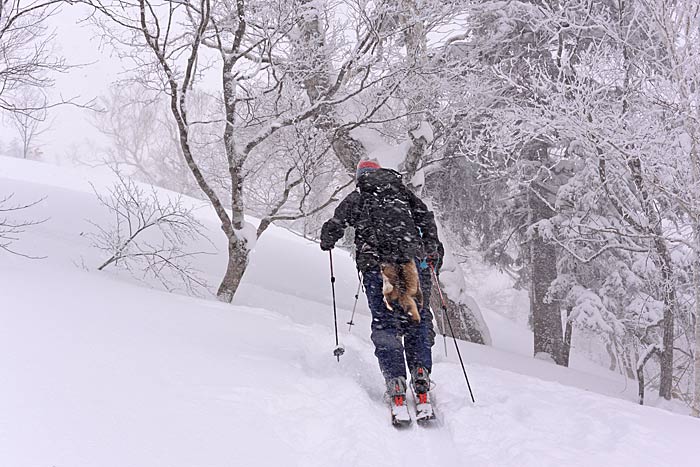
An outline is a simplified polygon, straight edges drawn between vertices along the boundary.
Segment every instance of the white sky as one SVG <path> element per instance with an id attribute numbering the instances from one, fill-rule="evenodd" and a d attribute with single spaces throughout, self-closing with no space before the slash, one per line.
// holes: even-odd
<path id="1" fill-rule="evenodd" d="M 122 61 L 108 44 L 103 43 L 99 30 L 88 22 L 82 22 L 89 14 L 90 10 L 83 5 L 67 5 L 49 21 L 50 28 L 56 32 L 55 46 L 57 53 L 66 59 L 67 63 L 76 66 L 65 73 L 51 75 L 55 80 L 55 86 L 51 89 L 46 90 L 50 100 L 54 102 L 64 99 L 73 99 L 77 102 L 85 103 L 106 94 L 111 84 L 125 77 L 122 73 L 133 65 L 131 61 Z M 81 151 L 81 159 L 85 159 L 85 152 L 95 152 L 96 146 L 108 143 L 91 124 L 92 111 L 74 106 L 61 106 L 51 110 L 47 122 L 51 122 L 49 130 L 41 136 L 40 141 L 44 161 L 71 164 L 70 152 Z M 0 121 L 0 147 L 7 147 L 16 136 L 8 123 Z"/>
<path id="2" fill-rule="evenodd" d="M 110 56 L 110 50 L 100 50 L 100 39 L 95 30 L 87 24 L 79 24 L 79 20 L 85 17 L 88 10 L 83 5 L 64 6 L 61 12 L 49 20 L 49 25 L 56 33 L 55 45 L 58 53 L 71 65 L 86 64 L 72 69 L 63 74 L 52 74 L 55 81 L 55 88 L 47 90 L 50 101 L 74 98 L 79 102 L 86 102 L 100 95 L 104 94 L 122 67 L 118 58 Z M 90 111 L 70 106 L 61 106 L 51 110 L 46 123 L 50 123 L 50 129 L 39 138 L 44 159 L 55 162 L 70 162 L 66 156 L 71 146 L 80 144 L 86 146 L 83 150 L 89 150 L 100 137 L 99 133 L 90 124 Z M 0 141 L 6 147 L 16 136 L 13 129 L 6 123 L 0 122 Z M 88 144 L 88 140 L 94 140 L 92 144 Z"/>
<path id="3" fill-rule="evenodd" d="M 69 64 L 82 66 L 71 69 L 66 73 L 56 76 L 56 84 L 52 94 L 56 98 L 76 98 L 80 102 L 86 102 L 106 93 L 111 83 L 115 81 L 123 67 L 118 57 L 114 56 L 108 46 L 104 48 L 96 28 L 87 23 L 79 23 L 87 15 L 89 10 L 80 4 L 68 7 L 64 7 L 63 11 L 52 19 L 52 26 L 56 31 L 56 38 L 60 53 L 65 57 Z M 81 145 L 80 150 L 88 150 L 102 138 L 91 124 L 91 111 L 71 106 L 63 106 L 53 110 L 52 115 L 54 119 L 51 130 L 46 136 L 44 151 L 45 156 L 64 162 L 73 145 Z M 89 144 L 87 140 L 93 140 L 93 144 Z"/>
<path id="4" fill-rule="evenodd" d="M 111 84 L 127 76 L 125 72 L 133 67 L 133 61 L 120 59 L 109 44 L 103 42 L 99 29 L 88 22 L 81 21 L 89 16 L 90 9 L 82 5 L 63 6 L 63 10 L 50 19 L 50 28 L 55 30 L 57 52 L 71 65 L 79 65 L 62 74 L 55 74 L 55 87 L 47 91 L 53 101 L 73 98 L 77 102 L 88 102 L 107 93 Z M 48 121 L 52 122 L 50 128 L 40 139 L 44 160 L 60 163 L 71 164 L 71 152 L 80 151 L 81 160 L 91 159 L 91 153 L 95 153 L 98 145 L 110 144 L 91 124 L 93 111 L 73 106 L 61 106 L 51 110 Z M 15 136 L 12 130 L 0 122 L 0 141 L 6 147 Z M 218 78 L 220 74 L 218 67 L 214 67 L 203 83 L 204 87 L 216 89 Z"/>

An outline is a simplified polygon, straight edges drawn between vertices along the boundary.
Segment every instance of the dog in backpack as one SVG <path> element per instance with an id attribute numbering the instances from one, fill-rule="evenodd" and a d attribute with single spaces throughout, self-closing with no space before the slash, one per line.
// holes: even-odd
<path id="1" fill-rule="evenodd" d="M 418 271 L 414 261 L 410 261 L 402 264 L 392 263 L 381 263 L 381 270 L 383 285 L 382 291 L 384 296 L 384 302 L 388 309 L 393 311 L 392 303 L 398 303 L 405 312 L 408 313 L 412 320 L 419 322 L 420 320 L 419 308 L 423 306 L 423 298 L 419 280 Z"/>

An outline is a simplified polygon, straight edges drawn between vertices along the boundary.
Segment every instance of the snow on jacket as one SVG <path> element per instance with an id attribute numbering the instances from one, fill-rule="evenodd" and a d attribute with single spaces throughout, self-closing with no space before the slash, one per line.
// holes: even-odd
<path id="1" fill-rule="evenodd" d="M 390 169 L 381 169 L 362 175 L 358 178 L 358 188 L 343 199 L 336 209 L 332 218 L 322 225 L 321 244 L 327 247 L 334 245 L 344 234 L 345 227 L 355 227 L 356 260 L 359 271 L 365 271 L 377 266 L 382 262 L 404 262 L 435 253 L 442 256 L 444 249 L 438 238 L 434 215 L 420 199 L 403 185 L 400 174 Z M 389 209 L 373 210 L 372 205 L 377 186 L 392 186 L 401 202 L 407 205 L 405 210 Z M 403 219 L 405 211 L 410 219 Z"/>

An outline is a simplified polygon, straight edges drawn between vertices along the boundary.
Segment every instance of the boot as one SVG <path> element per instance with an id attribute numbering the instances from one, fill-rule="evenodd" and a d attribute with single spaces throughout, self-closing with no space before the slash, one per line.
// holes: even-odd
<path id="1" fill-rule="evenodd" d="M 428 393 L 430 389 L 430 377 L 429 372 L 426 368 L 422 366 L 418 366 L 411 371 L 411 385 L 414 392 L 421 402 L 424 398 L 427 402 L 427 397 L 422 397 L 420 396 Z"/>

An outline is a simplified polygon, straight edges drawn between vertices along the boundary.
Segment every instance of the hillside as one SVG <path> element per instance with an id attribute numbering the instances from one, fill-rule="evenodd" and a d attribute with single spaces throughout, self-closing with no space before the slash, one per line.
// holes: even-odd
<path id="1" fill-rule="evenodd" d="M 699 420 L 632 403 L 634 388 L 582 359 L 574 369 L 559 368 L 527 357 L 527 331 L 484 307 L 495 340 L 493 349 L 461 342 L 477 403 L 472 405 L 450 342 L 446 356 L 440 340 L 435 346 L 434 391 L 440 423 L 432 429 L 393 430 L 382 399 L 383 385 L 368 336 L 369 321 L 363 297 L 352 333 L 340 326 L 346 353 L 338 363 L 332 355 L 334 340 L 326 255 L 312 242 L 279 228 L 271 228 L 258 243 L 234 305 L 155 290 L 119 271 L 94 271 L 103 256 L 88 245 L 86 219 L 105 223 L 108 215 L 97 202 L 88 180 L 100 191 L 111 182 L 109 177 L 0 157 L 0 195 L 14 192 L 17 203 L 47 198 L 25 214 L 47 222 L 27 229 L 15 248 L 43 260 L 0 254 L 1 313 L 0 364 L 6 376 L 0 390 L 0 465 L 12 467 L 46 466 L 65 467 L 204 467 L 250 465 L 329 466 L 592 466 L 695 466 L 698 462 L 693 443 L 700 435 Z M 357 281 L 351 258 L 336 249 L 336 274 L 341 323 L 348 319 Z M 221 256 L 205 256 L 196 264 L 213 285 L 224 269 Z M 215 218 L 205 207 L 198 212 L 216 246 L 222 251 Z"/>

